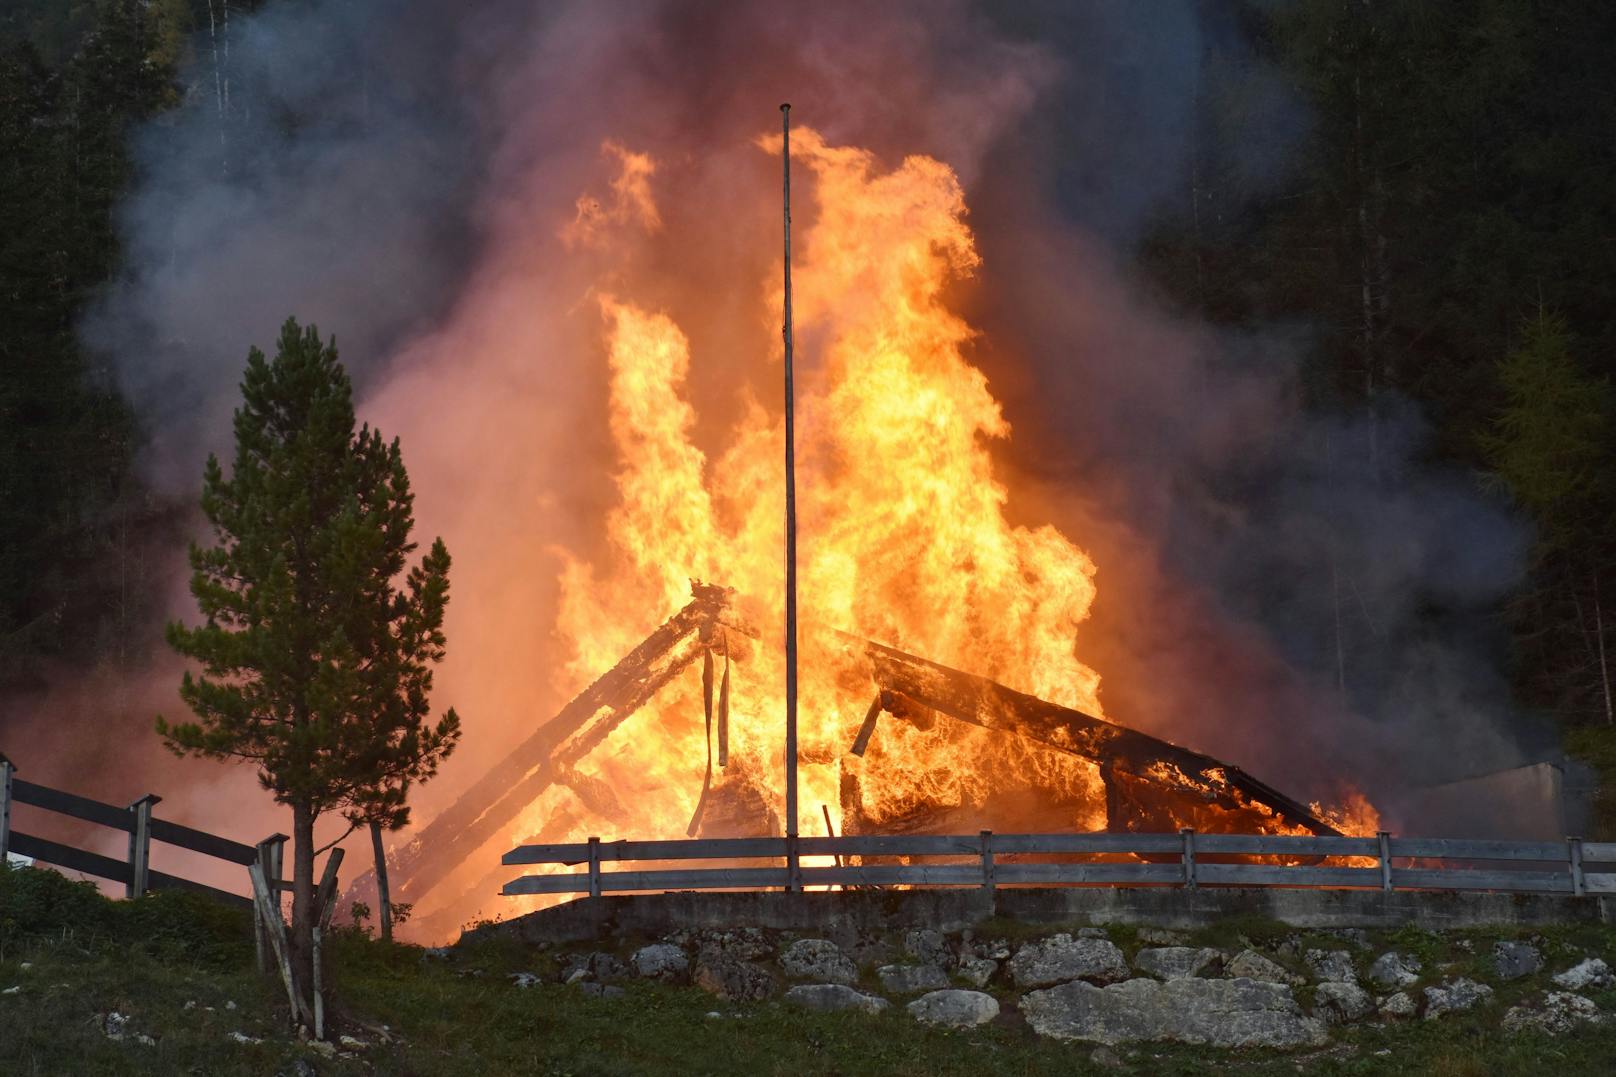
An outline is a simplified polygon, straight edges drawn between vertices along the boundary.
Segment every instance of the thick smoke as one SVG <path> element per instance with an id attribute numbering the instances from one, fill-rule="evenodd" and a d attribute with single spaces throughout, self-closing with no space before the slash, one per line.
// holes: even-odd
<path id="1" fill-rule="evenodd" d="M 1041 5 L 1005 12 L 957 3 L 816 5 L 795 14 L 738 4 L 544 5 L 287 0 L 234 27 L 226 100 L 203 41 L 188 103 L 140 134 L 141 177 L 121 216 L 127 268 L 83 326 L 84 339 L 110 357 L 153 434 L 147 472 L 164 491 L 191 491 L 207 451 L 223 451 L 247 345 L 268 343 L 289 313 L 334 333 L 362 392 L 361 417 L 402 438 L 424 535 L 442 534 L 456 558 L 449 652 L 438 695 L 469 718 L 467 746 L 420 799 L 427 815 L 554 710 L 556 547 L 592 550 L 611 495 L 597 292 L 632 284 L 638 302 L 675 309 L 697 357 L 690 388 L 716 439 L 747 394 L 773 402 L 777 328 L 758 323 L 758 294 L 734 286 L 764 279 L 777 255 L 777 162 L 754 147 L 785 99 L 830 142 L 868 146 L 891 164 L 917 152 L 947 161 L 964 181 L 985 266 L 960 295 L 982 336 L 977 356 L 1017 433 L 1002 451 L 1018 475 L 1013 506 L 1032 522 L 1054 521 L 1099 562 L 1100 605 L 1077 642 L 1116 718 L 1232 759 L 1304 796 L 1326 795 L 1345 776 L 1393 811 L 1401 784 L 1484 770 L 1520 757 L 1486 616 L 1516 572 L 1522 536 L 1460 476 L 1421 467 L 1418 416 L 1388 404 L 1375 419 L 1377 466 L 1364 466 L 1364 421 L 1303 414 L 1295 382 L 1306 326 L 1237 339 L 1169 318 L 1128 275 L 1128 253 L 1148 220 L 1181 195 L 1194 123 L 1196 80 L 1208 35 L 1230 33 L 1194 3 Z M 660 181 L 700 195 L 660 203 L 659 239 L 605 285 L 580 230 L 624 212 L 608 186 L 621 151 L 650 153 Z M 1306 113 L 1258 70 L 1253 97 L 1274 134 L 1241 163 L 1252 179 L 1279 181 Z M 569 232 L 582 192 L 602 199 Z M 650 624 L 671 611 L 627 611 Z"/>

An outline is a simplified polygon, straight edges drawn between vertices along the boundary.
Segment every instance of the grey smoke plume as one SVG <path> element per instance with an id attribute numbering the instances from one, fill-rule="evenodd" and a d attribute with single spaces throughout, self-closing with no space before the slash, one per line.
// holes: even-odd
<path id="1" fill-rule="evenodd" d="M 1376 419 L 1377 477 L 1363 466 L 1363 420 L 1303 413 L 1294 384 L 1304 326 L 1236 339 L 1169 318 L 1128 276 L 1129 245 L 1184 181 L 1203 44 L 1232 30 L 1194 3 L 978 6 L 961 3 L 816 5 L 791 15 L 746 4 L 520 5 L 440 0 L 285 0 L 233 28 L 226 107 L 203 42 L 190 101 L 140 134 L 141 179 L 121 213 L 127 269 L 82 326 L 85 340 L 111 357 L 153 436 L 147 471 L 164 491 L 193 490 L 205 452 L 223 450 L 247 345 L 267 342 L 289 313 L 334 332 L 363 393 L 362 416 L 403 437 L 426 534 L 442 533 L 458 560 L 442 698 L 468 715 L 475 733 L 424 803 L 441 802 L 546 714 L 555 544 L 588 548 L 610 496 L 597 324 L 576 314 L 597 282 L 594 268 L 559 262 L 553 224 L 603 176 L 602 141 L 651 151 L 682 186 L 707 196 L 664 207 L 664 240 L 633 271 L 650 305 L 708 299 L 681 319 L 697 355 L 767 355 L 776 338 L 726 282 L 761 278 L 775 254 L 774 163 L 750 146 L 785 99 L 832 142 L 868 146 L 889 161 L 924 152 L 952 164 L 966 185 L 985 268 L 963 297 L 982 336 L 978 356 L 1018 435 L 1004 451 L 1037 501 L 1017 503 L 1064 528 L 1100 562 L 1101 603 L 1079 643 L 1117 718 L 1233 759 L 1303 795 L 1328 795 L 1341 776 L 1388 804 L 1403 783 L 1486 769 L 1519 759 L 1520 747 L 1487 617 L 1518 567 L 1522 534 L 1462 476 L 1422 467 L 1418 416 L 1389 404 Z M 1258 70 L 1253 97 L 1274 134 L 1240 163 L 1252 180 L 1280 182 L 1306 113 Z M 693 394 L 732 406 L 750 381 L 771 401 L 767 365 L 709 363 L 692 370 Z"/>

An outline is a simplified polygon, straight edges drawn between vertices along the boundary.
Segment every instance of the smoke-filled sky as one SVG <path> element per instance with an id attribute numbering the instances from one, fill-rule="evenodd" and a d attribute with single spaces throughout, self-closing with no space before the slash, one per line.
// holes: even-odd
<path id="1" fill-rule="evenodd" d="M 199 54 L 188 103 L 138 133 L 139 182 L 119 215 L 128 258 L 123 275 L 82 325 L 82 338 L 109 358 L 152 435 L 145 468 L 162 492 L 191 494 L 207 451 L 224 452 L 247 346 L 269 344 L 288 314 L 333 333 L 359 388 L 361 418 L 402 439 L 424 536 L 442 533 L 457 561 L 441 698 L 468 718 L 468 743 L 421 802 L 442 803 L 562 702 L 554 630 L 558 549 L 594 550 L 613 495 L 598 295 L 622 286 L 648 307 L 674 309 L 697 357 L 688 388 L 702 418 L 695 437 L 714 449 L 748 395 L 774 406 L 779 329 L 761 318 L 756 288 L 778 262 L 778 160 L 757 150 L 784 100 L 831 144 L 864 146 L 893 168 L 908 154 L 935 156 L 961 177 L 983 265 L 956 300 L 978 333 L 972 352 L 1015 433 L 996 445 L 1017 523 L 1054 523 L 1097 562 L 1099 598 L 1076 647 L 1100 676 L 1108 715 L 1234 761 L 1306 798 L 1346 772 L 1395 817 L 1397 788 L 1515 763 L 1523 753 L 1487 613 L 1518 572 L 1524 535 L 1462 475 L 1423 467 L 1420 416 L 1393 401 L 1376 420 L 1302 412 L 1297 381 L 1308 325 L 1234 336 L 1170 316 L 1134 275 L 1129 257 L 1144 228 L 1185 201 L 1199 67 L 1209 41 L 1238 49 L 1234 28 L 1197 3 L 889 4 L 594 3 L 527 5 L 441 0 L 284 0 L 233 26 L 230 106 L 223 121 L 209 53 Z M 597 259 L 575 225 L 579 195 L 594 194 L 603 227 L 636 207 L 611 186 L 625 151 L 654 157 L 658 234 L 627 265 Z M 1241 77 L 1261 131 L 1240 163 L 1251 190 L 1282 182 L 1309 118 L 1276 75 L 1251 62 Z M 142 700 L 169 694 L 174 670 L 162 669 Z M 189 612 L 175 550 L 175 613 Z M 632 611 L 647 630 L 670 611 Z"/>

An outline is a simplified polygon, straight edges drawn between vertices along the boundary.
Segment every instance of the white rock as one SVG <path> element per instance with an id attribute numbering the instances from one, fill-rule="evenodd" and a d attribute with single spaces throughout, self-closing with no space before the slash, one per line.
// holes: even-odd
<path id="1" fill-rule="evenodd" d="M 227 1000 L 224 1008 L 228 1011 L 234 1011 L 238 1008 L 236 1003 L 232 1000 Z"/>
<path id="2" fill-rule="evenodd" d="M 1137 933 L 1137 937 L 1141 943 L 1151 946 L 1184 946 L 1187 942 L 1187 936 L 1179 932 L 1167 929 L 1151 927 L 1140 927 Z"/>
<path id="3" fill-rule="evenodd" d="M 1312 973 L 1315 980 L 1319 982 L 1338 982 L 1357 983 L 1357 976 L 1351 953 L 1343 950 L 1333 950 L 1327 951 L 1314 949 L 1306 951 L 1305 961 Z"/>
<path id="4" fill-rule="evenodd" d="M 343 1048 L 352 1051 L 363 1051 L 369 1046 L 367 1043 L 349 1035 L 340 1035 L 338 1041 L 339 1045 Z"/>
<path id="5" fill-rule="evenodd" d="M 927 1024 L 956 1028 L 974 1027 L 993 1020 L 999 1015 L 999 1004 L 993 997 L 982 992 L 960 989 L 946 989 L 929 993 L 908 1004 L 907 1010 L 916 1019 Z"/>
<path id="6" fill-rule="evenodd" d="M 885 965 L 876 970 L 883 989 L 891 994 L 913 994 L 944 989 L 949 986 L 949 976 L 938 967 L 927 965 Z"/>
<path id="7" fill-rule="evenodd" d="M 792 978 L 812 980 L 816 982 L 850 985 L 857 980 L 857 968 L 835 943 L 824 939 L 801 939 L 791 944 L 780 956 L 779 963 L 783 971 Z"/>
<path id="8" fill-rule="evenodd" d="M 1375 1004 L 1370 995 L 1358 985 L 1336 981 L 1329 981 L 1318 985 L 1315 992 L 1314 1015 L 1333 1025 L 1351 1023 L 1368 1016 L 1375 1011 Z"/>
<path id="9" fill-rule="evenodd" d="M 1290 971 L 1257 951 L 1248 948 L 1242 951 L 1225 965 L 1225 975 L 1229 978 L 1246 978 L 1261 981 L 1299 986 L 1306 982 L 1305 978 Z"/>
<path id="10" fill-rule="evenodd" d="M 1390 995 L 1380 1003 L 1378 1010 L 1380 1016 L 1387 1020 L 1402 1020 L 1414 1017 L 1417 1011 L 1417 1005 L 1413 997 L 1405 992 L 1400 991 Z"/>
<path id="11" fill-rule="evenodd" d="M 630 959 L 630 965 L 639 976 L 660 981 L 669 982 L 683 979 L 689 970 L 689 960 L 684 950 L 677 946 L 666 943 L 655 943 L 638 949 Z"/>
<path id="12" fill-rule="evenodd" d="M 0 995 L 9 996 L 19 994 L 22 990 L 21 985 L 16 985 L 0 991 Z"/>
<path id="13" fill-rule="evenodd" d="M 525 989 L 537 985 L 541 982 L 541 978 L 536 974 L 524 971 L 509 974 L 509 978 L 517 988 Z"/>
<path id="14" fill-rule="evenodd" d="M 1136 954 L 1134 965 L 1140 971 L 1163 980 L 1214 974 L 1223 962 L 1223 955 L 1217 949 L 1169 946 L 1143 949 Z"/>
<path id="15" fill-rule="evenodd" d="M 247 1045 L 258 1044 L 263 1041 L 258 1038 L 249 1036 L 239 1031 L 232 1031 L 226 1034 L 232 1040 L 239 1044 Z"/>
<path id="16" fill-rule="evenodd" d="M 984 987 L 998 970 L 998 962 L 990 958 L 982 957 L 962 958 L 955 973 L 959 978 L 977 988 Z"/>
<path id="17" fill-rule="evenodd" d="M 1166 1040 L 1223 1047 L 1290 1047 L 1327 1042 L 1324 1023 L 1303 1014 L 1288 985 L 1246 979 L 1222 980 L 1183 978 L 1163 982 L 1138 978 L 1101 988 L 1077 981 L 1023 995 L 1020 1010 L 1036 1033 L 1049 1037 L 1114 1045 L 1127 1042 Z"/>
<path id="18" fill-rule="evenodd" d="M 811 1009 L 830 1012 L 852 1010 L 869 1014 L 879 1013 L 890 1006 L 888 1000 L 859 992 L 846 985 L 838 984 L 796 985 L 785 992 L 784 999 L 788 1002 Z"/>
<path id="19" fill-rule="evenodd" d="M 1018 987 L 1034 988 L 1079 979 L 1105 984 L 1128 979 L 1129 970 L 1121 951 L 1109 940 L 1085 938 L 1073 939 L 1070 934 L 1062 933 L 1044 939 L 1024 944 L 1009 962 L 1010 974 Z"/>
<path id="20" fill-rule="evenodd" d="M 1428 1020 L 1450 1013 L 1466 1011 L 1489 1000 L 1493 993 L 1491 987 L 1462 977 L 1444 983 L 1440 986 L 1427 987 L 1424 992 L 1426 999 L 1424 1018 Z"/>
<path id="21" fill-rule="evenodd" d="M 1593 989 L 1601 989 L 1611 986 L 1616 980 L 1606 962 L 1598 958 L 1588 958 L 1569 969 L 1552 977 L 1552 981 L 1558 986 L 1573 991 Z"/>
<path id="22" fill-rule="evenodd" d="M 1367 975 L 1372 982 L 1384 988 L 1399 989 L 1409 986 L 1418 980 L 1418 974 L 1422 966 L 1418 960 L 1401 954 L 1395 951 L 1390 951 L 1380 956 L 1370 965 Z"/>
<path id="23" fill-rule="evenodd" d="M 1524 1004 L 1513 1007 L 1506 1013 L 1501 1023 L 1506 1031 L 1538 1030 L 1552 1036 L 1563 1035 L 1579 1024 L 1600 1023 L 1605 1019 L 1593 1001 L 1580 995 L 1564 991 L 1548 991 L 1536 1006 Z"/>
<path id="24" fill-rule="evenodd" d="M 946 969 L 954 964 L 954 954 L 945 936 L 939 931 L 932 929 L 916 929 L 906 932 L 904 946 L 906 954 L 922 964 L 927 964 Z"/>

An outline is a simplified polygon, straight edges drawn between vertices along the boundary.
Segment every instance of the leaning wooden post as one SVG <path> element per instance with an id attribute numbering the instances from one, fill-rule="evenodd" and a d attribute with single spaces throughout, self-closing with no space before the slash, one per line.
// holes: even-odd
<path id="1" fill-rule="evenodd" d="M 0 753 L 0 869 L 8 863 L 10 833 L 13 778 L 17 767 L 4 755 Z"/>
<path id="2" fill-rule="evenodd" d="M 307 1001 L 300 996 L 290 961 L 288 944 L 285 934 L 285 925 L 280 914 L 278 897 L 271 897 L 271 886 L 258 862 L 248 867 L 253 888 L 254 902 L 261 921 L 265 925 L 267 937 L 279 968 L 288 997 L 294 1022 L 305 1022 L 311 1027 L 314 1022 Z"/>
<path id="3" fill-rule="evenodd" d="M 332 848 L 327 859 L 321 880 L 316 890 L 315 923 L 312 929 L 312 963 L 314 1036 L 316 1040 L 324 1040 L 324 1018 L 322 948 L 323 935 L 329 924 L 336 899 L 337 873 L 345 853 L 341 847 Z"/>
<path id="4" fill-rule="evenodd" d="M 601 880 L 599 846 L 601 840 L 597 837 L 591 836 L 588 840 L 588 873 L 589 893 L 590 897 L 601 897 Z"/>
<path id="5" fill-rule="evenodd" d="M 1391 845 L 1391 832 L 1379 831 L 1377 835 L 1379 854 L 1379 865 L 1381 877 L 1381 887 L 1383 891 L 1388 892 L 1393 891 Z"/>
<path id="6" fill-rule="evenodd" d="M 275 907 L 279 909 L 278 886 L 280 877 L 281 855 L 287 835 L 275 834 L 257 843 L 256 848 L 257 857 L 255 862 L 270 889 Z M 268 972 L 268 926 L 254 901 L 254 934 L 256 967 L 261 974 Z"/>
<path id="7" fill-rule="evenodd" d="M 980 851 L 983 883 L 983 887 L 991 897 L 995 891 L 995 880 L 994 857 L 992 846 L 992 831 L 984 829 L 980 833 Z"/>
<path id="8" fill-rule="evenodd" d="M 1197 887 L 1194 838 L 1195 832 L 1193 828 L 1181 828 L 1183 877 L 1183 886 L 1188 889 L 1193 889 Z"/>
<path id="9" fill-rule="evenodd" d="M 1567 838 L 1569 868 L 1570 872 L 1573 894 L 1579 896 L 1584 895 L 1586 891 L 1585 878 L 1583 864 L 1583 838 L 1573 836 Z"/>
<path id="10" fill-rule="evenodd" d="M 149 872 L 151 810 L 162 798 L 154 794 L 149 794 L 129 805 L 129 811 L 135 816 L 130 834 L 128 859 L 130 877 L 126 885 L 126 897 L 137 898 L 147 892 Z"/>

